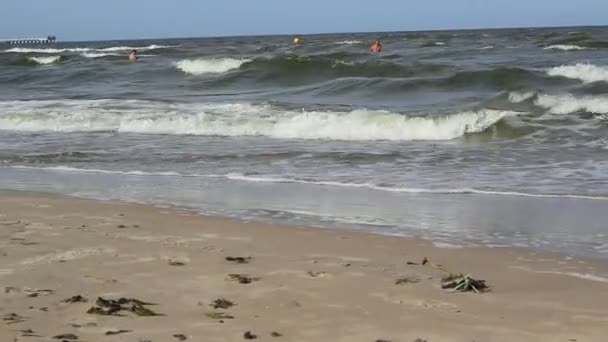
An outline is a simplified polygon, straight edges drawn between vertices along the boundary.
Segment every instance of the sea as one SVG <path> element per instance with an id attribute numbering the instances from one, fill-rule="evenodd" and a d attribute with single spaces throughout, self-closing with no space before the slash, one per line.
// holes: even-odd
<path id="1" fill-rule="evenodd" d="M 0 45 L 0 189 L 49 192 L 88 198 L 146 203 L 245 220 L 337 229 L 353 229 L 382 234 L 425 238 L 444 248 L 465 248 L 471 246 L 520 247 L 559 252 L 565 255 L 608 259 L 608 27 L 578 27 L 489 30 L 302 35 L 299 47 L 292 43 L 293 36 L 268 36 L 78 42 L 20 46 Z M 384 45 L 383 53 L 371 54 L 368 47 L 376 39 Z M 140 59 L 131 63 L 126 56 L 134 48 Z"/>

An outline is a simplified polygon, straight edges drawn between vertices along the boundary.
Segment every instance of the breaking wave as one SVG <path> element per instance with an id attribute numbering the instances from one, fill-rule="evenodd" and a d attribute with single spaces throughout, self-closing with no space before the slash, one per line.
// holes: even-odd
<path id="1" fill-rule="evenodd" d="M 110 56 L 120 56 L 120 54 L 112 53 L 94 52 L 84 52 L 81 54 L 83 57 L 90 58 L 100 58 Z"/>
<path id="2" fill-rule="evenodd" d="M 546 50 L 553 50 L 572 51 L 583 50 L 587 48 L 576 45 L 556 44 L 558 45 L 551 45 L 544 48 Z"/>
<path id="3" fill-rule="evenodd" d="M 46 53 L 51 54 L 67 52 L 113 52 L 135 50 L 144 50 L 142 51 L 150 50 L 172 48 L 177 46 L 167 45 L 161 45 L 154 44 L 142 47 L 120 46 L 101 48 L 35 48 L 23 48 L 21 47 L 8 49 L 3 52 L 8 53 Z"/>
<path id="4" fill-rule="evenodd" d="M 345 41 L 340 41 L 333 44 L 340 45 L 349 45 L 360 44 L 363 42 L 359 40 L 343 40 Z"/>
<path id="5" fill-rule="evenodd" d="M 547 72 L 548 76 L 559 77 L 563 77 L 573 79 L 577 79 L 587 83 L 597 82 L 601 81 L 608 82 L 608 67 L 604 66 L 598 66 L 591 64 L 578 63 L 574 65 L 567 65 L 550 68 Z"/>
<path id="6" fill-rule="evenodd" d="M 28 57 L 28 61 L 29 60 L 39 65 L 47 65 L 59 62 L 62 58 L 61 56 L 49 56 L 47 57 Z"/>
<path id="7" fill-rule="evenodd" d="M 174 66 L 185 73 L 193 75 L 212 74 L 222 73 L 236 69 L 250 60 L 244 59 L 222 58 L 202 58 L 200 59 L 185 59 L 174 63 Z"/>
<path id="8" fill-rule="evenodd" d="M 171 104 L 151 101 L 125 100 L 74 100 L 61 102 L 51 101 L 3 101 L 0 116 L 0 127 L 5 130 L 20 131 L 53 131 L 64 132 L 87 131 L 111 131 L 127 133 L 183 135 L 232 136 L 263 136 L 286 139 L 369 140 L 448 140 L 460 137 L 466 134 L 482 132 L 505 117 L 519 114 L 515 112 L 492 110 L 466 111 L 457 113 L 423 117 L 385 111 L 360 109 L 351 111 L 307 111 L 286 110 L 269 105 L 257 105 L 244 103 L 226 104 Z"/>
<path id="9" fill-rule="evenodd" d="M 553 113 L 558 114 L 567 114 L 582 111 L 598 114 L 603 114 L 608 113 L 608 97 L 592 96 L 576 97 L 567 93 L 566 95 L 539 95 L 535 102 L 536 105 L 548 109 Z"/>

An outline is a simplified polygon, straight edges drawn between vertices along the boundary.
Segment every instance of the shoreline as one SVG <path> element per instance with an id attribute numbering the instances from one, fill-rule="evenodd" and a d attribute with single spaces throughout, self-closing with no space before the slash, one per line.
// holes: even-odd
<path id="1" fill-rule="evenodd" d="M 0 276 L 5 289 L 0 296 L 0 313 L 4 319 L 13 312 L 25 320 L 12 324 L 5 319 L 0 330 L 0 340 L 22 339 L 23 330 L 32 329 L 43 341 L 57 335 L 71 333 L 86 341 L 135 341 L 142 339 L 169 341 L 181 334 L 194 341 L 241 341 L 247 330 L 262 340 L 311 341 L 413 341 L 417 338 L 429 341 L 529 341 L 537 340 L 572 341 L 604 341 L 607 332 L 608 310 L 599 299 L 608 295 L 608 262 L 517 248 L 468 247 L 464 248 L 438 248 L 432 241 L 349 230 L 277 225 L 198 215 L 178 208 L 164 208 L 118 201 L 100 201 L 53 194 L 0 190 L 0 257 L 3 261 Z M 128 297 L 159 304 L 149 308 L 166 316 L 141 317 L 128 313 L 124 316 L 100 316 L 86 313 L 99 296 L 106 298 Z M 474 278 L 486 280 L 492 291 L 481 294 L 448 292 L 440 287 L 442 271 L 419 264 L 425 257 L 453 272 L 471 273 Z M 237 304 L 232 308 L 217 311 L 208 305 L 217 298 L 225 298 Z M 248 274 L 254 280 L 247 285 L 231 281 L 229 274 Z M 79 294 L 89 302 L 68 304 L 60 301 Z M 235 317 L 222 323 L 208 315 L 219 312 Z M 247 264 L 235 264 L 225 260 L 230 257 L 252 257 Z M 105 336 L 108 331 L 131 330 L 112 337 Z M 395 284 L 398 279 L 409 279 L 403 285 Z M 272 332 L 281 333 L 281 337 L 271 337 Z"/>
<path id="2" fill-rule="evenodd" d="M 11 185 L 12 190 L 42 192 L 100 200 L 112 200 L 189 210 L 201 215 L 218 216 L 241 221 L 253 221 L 262 223 L 357 230 L 392 236 L 412 236 L 450 244 L 526 248 L 570 256 L 606 260 L 608 253 L 608 236 L 602 223 L 607 219 L 604 201 L 566 198 L 539 198 L 481 195 L 446 195 L 381 192 L 356 188 L 330 187 L 321 185 L 254 182 L 214 178 L 189 178 L 166 176 L 95 174 L 34 169 L 13 170 L 7 167 L 0 172 L 0 181 Z"/>

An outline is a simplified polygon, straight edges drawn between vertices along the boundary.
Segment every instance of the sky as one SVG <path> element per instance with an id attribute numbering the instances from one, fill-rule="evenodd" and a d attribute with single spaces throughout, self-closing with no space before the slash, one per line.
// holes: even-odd
<path id="1" fill-rule="evenodd" d="M 190 37 L 239 35 L 324 33 L 331 32 L 361 32 L 477 28 L 551 26 L 608 25 L 608 0 L 300 0 L 78 0 L 0 0 L 0 38 L 10 38 L 55 35 L 58 40 L 89 40 Z"/>

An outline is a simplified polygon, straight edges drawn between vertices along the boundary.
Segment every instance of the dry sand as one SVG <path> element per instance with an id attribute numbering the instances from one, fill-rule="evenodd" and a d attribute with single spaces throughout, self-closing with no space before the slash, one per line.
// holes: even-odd
<path id="1" fill-rule="evenodd" d="M 184 338 L 193 341 L 243 341 L 247 330 L 261 341 L 414 341 L 418 338 L 429 341 L 608 341 L 608 279 L 599 276 L 608 274 L 608 264 L 604 261 L 571 259 L 555 254 L 541 254 L 526 250 L 501 248 L 474 248 L 454 249 L 438 248 L 428 241 L 374 235 L 348 231 L 277 226 L 198 216 L 176 210 L 113 202 L 104 202 L 30 193 L 0 192 L 0 341 L 61 341 L 52 336 L 74 333 L 79 341 L 177 341 Z M 440 288 L 441 271 L 428 266 L 408 265 L 408 261 L 419 263 L 425 257 L 450 270 L 469 273 L 488 282 L 493 290 L 484 294 L 454 293 Z M 141 317 L 127 311 L 119 311 L 120 316 L 107 316 L 87 313 L 99 297 L 110 299 L 133 298 L 158 304 L 146 307 L 162 316 Z M 217 298 L 229 299 L 236 305 L 226 309 L 214 309 L 209 304 Z M 229 274 L 247 274 L 255 279 L 249 285 L 230 280 Z M 61 301 L 78 294 L 89 302 L 65 303 Z M 225 260 L 229 257 L 251 257 L 248 263 L 239 264 Z M 207 316 L 211 313 L 224 313 L 235 318 L 220 320 Z M 395 280 L 407 276 L 412 282 L 396 286 Z M 111 336 L 105 333 L 122 329 L 129 331 Z"/>

